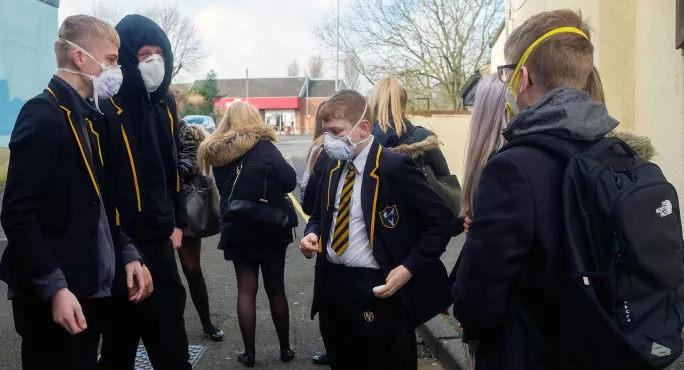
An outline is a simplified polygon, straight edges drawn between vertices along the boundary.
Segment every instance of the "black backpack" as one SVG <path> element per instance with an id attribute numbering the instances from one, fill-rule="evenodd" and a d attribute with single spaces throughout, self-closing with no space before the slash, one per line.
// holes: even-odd
<path id="1" fill-rule="evenodd" d="M 638 157 L 632 148 L 618 138 L 604 138 L 583 149 L 579 143 L 553 136 L 537 134 L 510 141 L 502 150 L 517 146 L 538 147 L 568 160 L 563 182 L 563 277 L 560 295 L 561 310 L 558 315 L 558 337 L 552 339 L 573 369 L 664 369 L 679 357 L 683 348 L 681 335 L 684 323 L 684 270 L 680 210 L 676 190 L 667 180 L 658 166 Z"/>

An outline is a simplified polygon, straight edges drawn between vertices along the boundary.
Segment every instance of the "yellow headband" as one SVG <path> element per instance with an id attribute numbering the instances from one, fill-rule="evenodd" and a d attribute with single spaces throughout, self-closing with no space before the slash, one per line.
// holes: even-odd
<path id="1" fill-rule="evenodd" d="M 515 86 L 519 83 L 520 77 L 520 69 L 525 63 L 531 53 L 537 45 L 549 37 L 561 33 L 573 33 L 578 34 L 588 39 L 589 39 L 585 33 L 579 29 L 574 27 L 562 27 L 553 30 L 543 35 L 530 45 L 522 56 L 517 65 L 512 76 L 511 81 L 509 84 L 515 91 Z"/>

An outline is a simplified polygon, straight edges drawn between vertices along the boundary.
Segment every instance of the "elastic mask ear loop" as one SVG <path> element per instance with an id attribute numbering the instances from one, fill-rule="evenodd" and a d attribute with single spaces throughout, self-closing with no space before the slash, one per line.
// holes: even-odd
<path id="1" fill-rule="evenodd" d="M 62 38 L 58 38 L 60 40 L 67 43 L 72 46 L 80 50 L 89 57 L 93 60 L 100 66 L 102 70 L 106 69 L 106 67 L 103 63 L 99 62 L 96 58 L 86 50 L 73 42 Z"/>
<path id="2" fill-rule="evenodd" d="M 368 104 L 366 104 L 364 108 L 364 110 L 360 118 L 346 137 L 349 143 L 354 147 L 367 141 L 370 137 L 370 135 L 365 139 L 357 143 L 352 142 L 351 137 L 352 132 L 357 129 L 362 121 L 364 120 L 365 114 L 367 112 Z"/>
<path id="3" fill-rule="evenodd" d="M 572 33 L 579 34 L 589 40 L 588 36 L 584 32 L 577 28 L 573 27 L 561 27 L 546 33 L 529 46 L 519 61 L 508 85 L 508 89 L 513 98 L 517 97 L 517 92 L 515 91 L 521 79 L 521 67 L 524 66 L 528 58 L 537 45 L 549 37 L 561 33 Z M 511 117 L 515 115 L 514 111 L 515 111 L 510 102 L 506 102 L 506 108 Z"/>

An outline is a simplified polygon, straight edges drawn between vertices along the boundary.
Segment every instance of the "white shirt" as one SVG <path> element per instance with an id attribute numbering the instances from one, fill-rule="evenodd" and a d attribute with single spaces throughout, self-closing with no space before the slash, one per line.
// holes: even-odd
<path id="1" fill-rule="evenodd" d="M 341 167 L 342 171 L 337 188 L 336 193 L 332 225 L 327 243 L 327 258 L 331 263 L 344 265 L 350 267 L 357 267 L 379 269 L 379 266 L 374 258 L 367 233 L 364 218 L 361 201 L 361 194 L 363 178 L 363 173 L 369 153 L 372 144 L 368 144 L 358 156 L 352 161 L 356 169 L 356 174 L 352 192 L 350 208 L 349 233 L 349 247 L 339 257 L 331 246 L 334 234 L 341 193 L 345 178 L 349 170 L 345 161 Z"/>

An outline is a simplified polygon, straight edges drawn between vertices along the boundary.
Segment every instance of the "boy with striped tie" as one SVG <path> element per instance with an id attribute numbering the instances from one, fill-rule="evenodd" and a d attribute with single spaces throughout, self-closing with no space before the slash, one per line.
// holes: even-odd
<path id="1" fill-rule="evenodd" d="M 319 185 L 316 205 L 300 245 L 301 252 L 308 258 L 317 256 L 312 317 L 319 313 L 320 328 L 329 356 L 332 369 L 417 369 L 415 327 L 434 317 L 450 305 L 450 287 L 445 268 L 439 259 L 450 239 L 452 214 L 428 183 L 422 171 L 410 157 L 382 148 L 371 136 L 370 112 L 365 98 L 355 91 L 343 90 L 331 97 L 320 111 L 325 132 L 324 148 L 330 157 Z"/>

